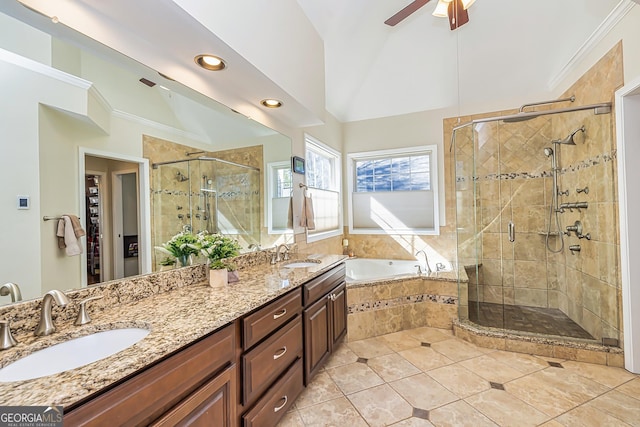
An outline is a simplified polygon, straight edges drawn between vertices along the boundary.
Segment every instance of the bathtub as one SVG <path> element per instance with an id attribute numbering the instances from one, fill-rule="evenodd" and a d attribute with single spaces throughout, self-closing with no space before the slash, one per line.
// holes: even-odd
<path id="1" fill-rule="evenodd" d="M 411 276 L 416 276 L 418 271 L 417 266 L 419 263 L 424 272 L 424 262 L 413 260 L 372 259 L 362 258 L 346 259 L 346 279 L 347 283 L 361 282 L 390 279 Z M 450 265 L 442 263 L 438 263 L 440 267 L 439 271 L 451 271 Z"/>

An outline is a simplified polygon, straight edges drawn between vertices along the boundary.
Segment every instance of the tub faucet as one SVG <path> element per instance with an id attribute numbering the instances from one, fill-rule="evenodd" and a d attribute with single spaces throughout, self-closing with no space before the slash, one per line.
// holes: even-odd
<path id="1" fill-rule="evenodd" d="M 415 255 L 417 258 L 421 253 L 424 255 L 425 261 L 425 273 L 428 274 L 432 272 L 431 267 L 430 269 L 428 258 L 426 252 L 423 250 L 419 250 Z"/>
<path id="2" fill-rule="evenodd" d="M 69 300 L 65 294 L 61 291 L 55 289 L 46 293 L 43 298 L 41 310 L 41 316 L 39 324 L 34 334 L 37 336 L 44 336 L 52 334 L 56 329 L 52 319 L 52 301 L 54 300 L 59 306 L 64 307 L 69 303 Z"/>
<path id="3" fill-rule="evenodd" d="M 11 296 L 11 301 L 14 302 L 22 301 L 22 297 L 20 289 L 18 285 L 14 283 L 8 282 L 10 283 L 6 283 L 0 287 L 0 296 L 4 296 L 9 295 Z"/>

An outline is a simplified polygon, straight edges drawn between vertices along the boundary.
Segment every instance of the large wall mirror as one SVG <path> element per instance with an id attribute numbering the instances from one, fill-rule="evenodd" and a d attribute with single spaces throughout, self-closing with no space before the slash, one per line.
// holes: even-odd
<path id="1" fill-rule="evenodd" d="M 153 249 L 178 232 L 188 230 L 235 235 L 245 250 L 293 241 L 289 221 L 291 178 L 289 167 L 291 139 L 167 78 L 146 67 L 88 39 L 85 44 L 72 43 L 35 28 L 11 15 L 0 12 L 0 128 L 2 132 L 0 164 L 0 236 L 0 285 L 9 282 L 18 284 L 23 299 L 36 298 L 52 288 L 66 290 L 161 269 L 162 254 Z M 58 247 L 57 220 L 63 214 L 77 214 L 86 233 L 79 241 L 84 253 L 72 257 Z M 11 303 L 16 294 L 7 288 L 0 291 L 0 304 Z"/>

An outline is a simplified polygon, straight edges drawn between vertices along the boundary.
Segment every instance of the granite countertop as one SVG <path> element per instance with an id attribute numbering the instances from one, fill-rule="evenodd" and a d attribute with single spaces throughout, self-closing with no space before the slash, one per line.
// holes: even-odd
<path id="1" fill-rule="evenodd" d="M 94 314 L 89 307 L 93 322 L 83 326 L 74 326 L 72 322 L 56 322 L 57 331 L 48 337 L 18 336 L 19 345 L 0 353 L 0 366 L 5 366 L 13 361 L 34 351 L 72 338 L 90 334 L 97 331 L 129 327 L 140 327 L 150 329 L 149 335 L 138 343 L 116 354 L 82 367 L 54 375 L 24 381 L 0 383 L 0 402 L 4 405 L 61 405 L 66 407 L 143 368 L 169 354 L 218 329 L 313 278 L 339 263 L 347 257 L 340 255 L 318 255 L 309 257 L 320 261 L 317 266 L 292 269 L 283 268 L 284 263 L 255 265 L 240 272 L 240 282 L 221 288 L 212 288 L 206 283 L 182 287 L 164 293 L 156 294 L 132 303 L 119 305 Z M 297 259 L 305 259 L 305 255 L 298 255 Z"/>

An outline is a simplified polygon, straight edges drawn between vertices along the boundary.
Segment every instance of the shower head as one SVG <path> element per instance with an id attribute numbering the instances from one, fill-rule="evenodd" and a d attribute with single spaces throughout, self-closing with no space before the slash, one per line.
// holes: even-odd
<path id="1" fill-rule="evenodd" d="M 579 132 L 580 131 L 584 133 L 586 130 L 584 126 L 583 124 L 583 126 L 571 132 L 568 136 L 561 140 L 555 140 L 551 142 L 555 144 L 576 145 L 576 143 L 574 139 L 575 134 Z"/>
<path id="2" fill-rule="evenodd" d="M 515 114 L 507 118 L 503 119 L 503 123 L 516 123 L 524 121 L 526 121 L 539 117 L 538 115 L 532 115 L 528 113 L 524 113 L 520 112 L 520 113 Z"/>
<path id="3" fill-rule="evenodd" d="M 545 147 L 547 148 L 544 148 L 544 154 L 548 157 L 552 155 L 553 155 L 553 149 L 549 147 Z"/>
<path id="4" fill-rule="evenodd" d="M 176 179 L 180 182 L 188 181 L 189 179 L 189 177 L 184 175 L 182 172 L 178 171 L 177 171 L 176 175 Z"/>

